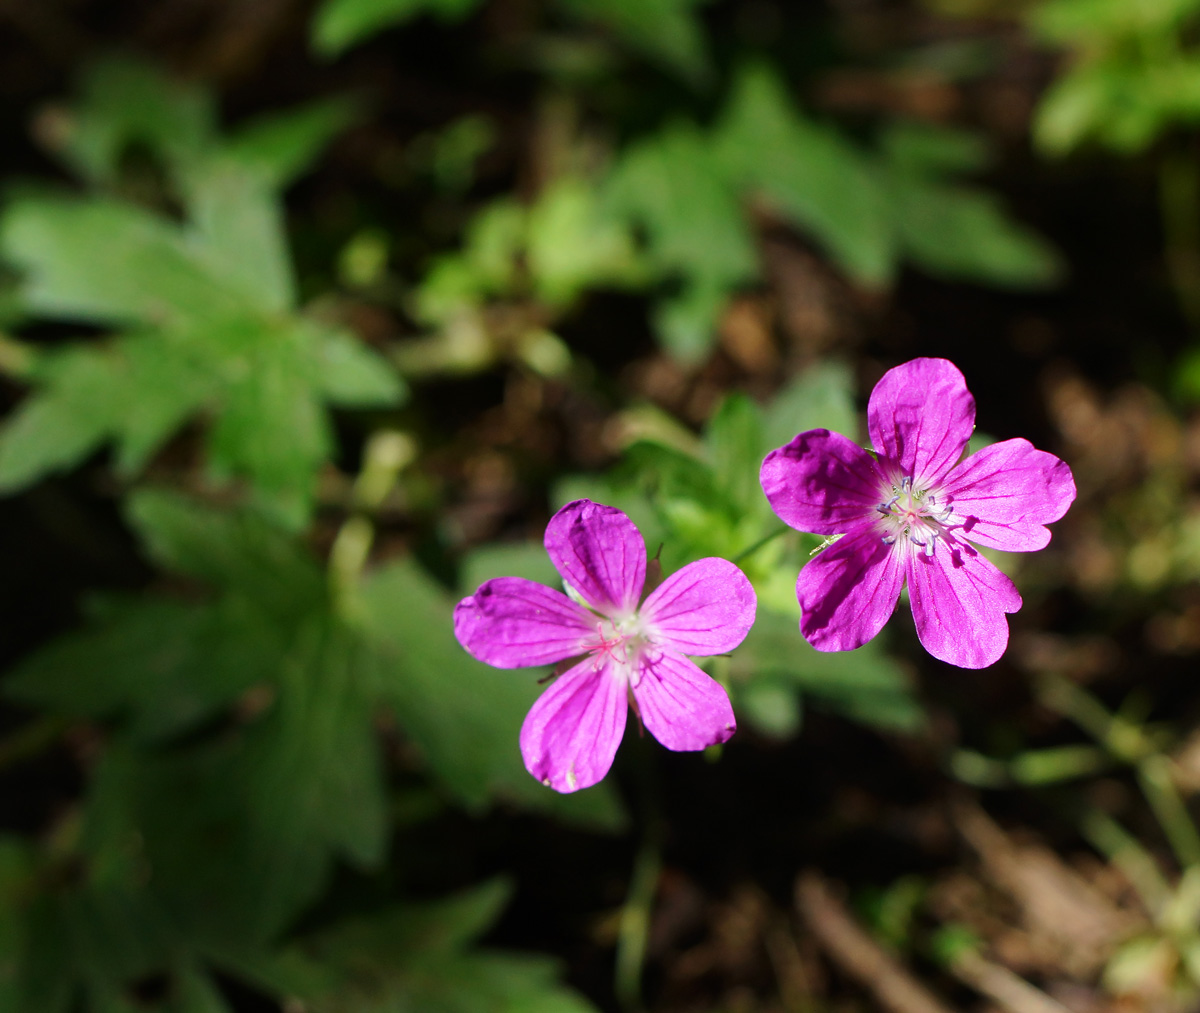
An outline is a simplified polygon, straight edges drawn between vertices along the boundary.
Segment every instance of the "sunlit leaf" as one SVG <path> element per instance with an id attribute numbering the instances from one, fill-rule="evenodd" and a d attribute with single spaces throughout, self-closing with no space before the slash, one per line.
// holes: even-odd
<path id="1" fill-rule="evenodd" d="M 85 200 L 62 197 L 30 197 L 11 203 L 0 220 L 0 253 L 25 274 L 23 298 L 31 310 L 55 317 L 97 323 L 169 325 L 183 320 L 206 319 L 239 313 L 247 306 L 243 296 L 212 277 L 197 250 L 190 249 L 179 231 L 167 221 L 135 206 L 111 200 Z"/>

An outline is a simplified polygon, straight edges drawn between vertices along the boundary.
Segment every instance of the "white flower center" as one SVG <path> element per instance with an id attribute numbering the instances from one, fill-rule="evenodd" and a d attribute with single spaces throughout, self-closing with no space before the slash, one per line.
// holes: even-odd
<path id="1" fill-rule="evenodd" d="M 953 520 L 953 512 L 949 505 L 940 502 L 936 491 L 914 487 L 912 476 L 903 476 L 882 490 L 884 498 L 876 507 L 879 517 L 878 523 L 882 539 L 888 545 L 899 544 L 903 547 L 913 546 L 932 556 L 938 539 L 944 537 Z"/>
<path id="2" fill-rule="evenodd" d="M 644 650 L 649 644 L 649 637 L 639 617 L 635 615 L 621 620 L 606 618 L 596 619 L 596 638 L 587 648 L 595 657 L 594 665 L 598 669 L 605 659 L 609 659 L 630 678 L 636 678 L 638 673 L 638 662 Z"/>

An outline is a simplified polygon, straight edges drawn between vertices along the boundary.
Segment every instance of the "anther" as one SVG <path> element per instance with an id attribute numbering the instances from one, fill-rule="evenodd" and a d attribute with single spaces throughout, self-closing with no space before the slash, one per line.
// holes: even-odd
<path id="1" fill-rule="evenodd" d="M 896 540 L 896 535 L 883 535 L 882 540 L 883 544 L 888 545 L 893 545 Z"/>

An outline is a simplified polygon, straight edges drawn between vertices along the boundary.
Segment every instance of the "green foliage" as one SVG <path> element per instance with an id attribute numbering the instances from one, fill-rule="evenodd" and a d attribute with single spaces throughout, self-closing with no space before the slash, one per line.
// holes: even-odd
<path id="1" fill-rule="evenodd" d="M 710 0 L 560 0 L 565 10 L 586 21 L 594 21 L 609 28 L 635 49 L 694 83 L 701 83 L 707 80 L 710 70 L 706 38 L 692 10 Z"/>
<path id="2" fill-rule="evenodd" d="M 1200 123 L 1200 56 L 1193 39 L 1200 7 L 1196 0 L 1159 0 L 1135 4 L 1112 0 L 1048 0 L 1032 10 L 1029 24 L 1042 38 L 1071 50 L 1065 71 L 1044 95 L 1034 125 L 1034 138 L 1046 153 L 1062 155 L 1092 140 L 1124 154 L 1142 151 L 1167 130 Z"/>
<path id="3" fill-rule="evenodd" d="M 317 51 L 327 56 L 335 56 L 384 29 L 401 24 L 421 14 L 433 14 L 446 21 L 452 21 L 466 16 L 479 6 L 481 0 L 327 0 L 320 9 L 313 23 L 313 44 Z"/>
<path id="4" fill-rule="evenodd" d="M 556 983 L 556 963 L 546 958 L 470 948 L 472 943 L 493 923 L 511 892 L 503 881 L 496 880 L 454 897 L 427 904 L 388 909 L 371 916 L 344 921 L 331 930 L 308 937 L 267 958 L 248 964 L 247 975 L 276 993 L 298 1001 L 316 1013 L 380 1013 L 391 1010 L 419 1010 L 431 1013 L 473 1013 L 483 1010 L 516 1013 L 586 1013 L 593 1008 L 574 993 Z"/>
<path id="5" fill-rule="evenodd" d="M 954 174 L 979 170 L 986 160 L 978 142 L 968 136 L 931 127 L 896 124 L 883 133 L 878 151 L 870 154 L 853 145 L 832 128 L 811 121 L 793 108 L 779 79 L 765 67 L 750 67 L 739 78 L 713 139 L 732 179 L 798 228 L 816 238 L 851 276 L 870 286 L 889 282 L 904 259 L 937 276 L 1002 285 L 1039 285 L 1054 281 L 1059 269 L 1057 259 L 1041 239 L 1007 219 L 995 197 L 953 181 Z"/>
<path id="6" fill-rule="evenodd" d="M 609 182 L 609 197 L 614 211 L 645 231 L 647 261 L 658 276 L 680 279 L 680 292 L 661 303 L 656 318 L 657 330 L 665 346 L 683 361 L 694 361 L 703 356 L 711 345 L 714 324 L 731 290 L 754 279 L 758 269 L 752 235 L 739 207 L 736 194 L 727 184 L 705 138 L 692 126 L 680 123 L 625 151 Z"/>
<path id="7" fill-rule="evenodd" d="M 707 43 L 692 10 L 710 0 L 557 0 L 563 12 L 581 22 L 607 28 L 630 47 L 695 84 L 705 81 L 709 72 Z M 426 13 L 449 23 L 471 15 L 483 0 L 327 0 L 318 11 L 312 26 L 312 43 L 317 52 L 331 58 L 387 28 L 396 27 Z"/>
<path id="8" fill-rule="evenodd" d="M 88 870 L 81 885 L 38 901 L 13 931 L 25 941 L 16 985 L 31 1011 L 63 1009 L 76 989 L 117 996 L 129 980 L 164 968 L 181 952 L 242 966 L 247 954 L 263 952 L 324 889 L 335 862 L 377 870 L 389 839 L 388 799 L 374 727 L 378 714 L 391 709 L 436 779 L 457 801 L 477 811 L 501 798 L 596 827 L 618 827 L 624 817 L 605 787 L 563 799 L 546 792 L 522 769 L 516 743 L 519 723 L 539 689 L 532 680 L 492 671 L 468 657 L 452 638 L 452 600 L 408 562 L 384 568 L 362 584 L 360 620 L 340 612 L 321 569 L 295 541 L 252 512 L 218 511 L 170 493 L 143 491 L 130 498 L 130 518 L 157 565 L 200 585 L 184 599 L 151 596 L 98 604 L 87 627 L 36 652 L 5 682 L 8 695 L 53 715 L 108 721 L 112 733 L 93 778 L 77 839 L 68 852 Z M 469 928 L 455 936 L 458 907 L 428 912 L 431 926 L 444 914 L 450 937 L 400 947 L 410 955 L 394 987 L 459 1010 L 482 995 L 513 1003 L 544 1001 L 547 1010 L 583 1008 L 553 985 L 552 967 L 542 960 L 466 952 Z M 201 977 L 180 978 L 180 1002 L 219 1002 Z M 39 970 L 38 960 L 63 947 L 74 963 L 66 976 Z M 385 924 L 394 947 L 405 917 Z"/>
<path id="9" fill-rule="evenodd" d="M 326 103 L 245 129 L 227 148 L 208 129 L 204 102 L 134 64 L 104 66 L 94 75 L 63 155 L 97 185 L 113 185 L 125 145 L 138 141 L 153 145 L 173 174 L 188 217 L 182 225 L 121 198 L 30 195 L 11 200 L 0 222 L 0 253 L 22 272 L 21 301 L 29 314 L 122 329 L 110 340 L 78 342 L 42 358 L 28 376 L 35 390 L 0 431 L 0 488 L 12 491 L 76 463 L 101 446 L 114 443 L 120 472 L 135 475 L 167 440 L 192 418 L 208 419 L 208 464 L 214 479 L 247 479 L 260 505 L 291 526 L 301 526 L 311 510 L 317 470 L 331 454 L 329 406 L 374 407 L 398 404 L 406 393 L 402 381 L 382 358 L 341 330 L 300 312 L 277 191 L 345 120 L 346 105 Z M 131 104 L 130 94 L 143 95 L 143 105 Z"/>

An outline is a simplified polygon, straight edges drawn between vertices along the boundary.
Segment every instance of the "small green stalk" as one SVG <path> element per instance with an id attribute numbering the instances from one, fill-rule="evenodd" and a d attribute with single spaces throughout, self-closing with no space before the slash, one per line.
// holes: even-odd
<path id="1" fill-rule="evenodd" d="M 352 492 L 352 511 L 337 534 L 330 552 L 329 563 L 330 586 L 337 611 L 345 617 L 353 618 L 358 612 L 357 589 L 374 541 L 375 526 L 371 516 L 383 503 L 393 488 L 401 472 L 416 457 L 416 444 L 407 434 L 390 430 L 382 430 L 371 435 L 364 450 L 362 469 L 355 480 Z"/>

